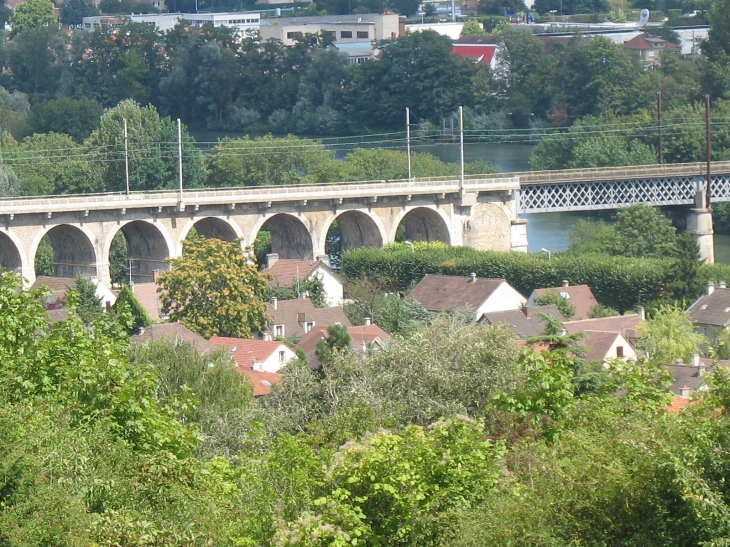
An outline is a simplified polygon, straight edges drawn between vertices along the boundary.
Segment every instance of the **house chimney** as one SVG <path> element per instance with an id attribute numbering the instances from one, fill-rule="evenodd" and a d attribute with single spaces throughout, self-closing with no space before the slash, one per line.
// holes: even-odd
<path id="1" fill-rule="evenodd" d="M 684 398 L 686 399 L 690 397 L 691 391 L 686 385 L 679 389 L 679 397 Z"/>
<path id="2" fill-rule="evenodd" d="M 322 254 L 324 255 L 317 255 L 316 258 L 317 261 L 321 262 L 328 267 L 330 267 L 330 256 L 326 254 Z"/>
<path id="3" fill-rule="evenodd" d="M 565 287 L 569 287 L 569 281 L 567 280 L 562 280 L 562 286 Z"/>
<path id="4" fill-rule="evenodd" d="M 160 274 L 159 270 L 154 270 L 150 273 L 152 273 L 152 280 L 155 284 L 156 283 L 158 279 Z"/>
<path id="5" fill-rule="evenodd" d="M 369 317 L 365 317 L 365 325 L 367 326 L 371 325 L 371 318 Z"/>
<path id="6" fill-rule="evenodd" d="M 477 276 L 476 273 L 472 272 L 471 274 L 470 272 L 470 283 L 475 283 L 476 281 Z"/>
<path id="7" fill-rule="evenodd" d="M 718 288 L 722 289 L 726 289 L 726 282 L 724 281 L 719 281 L 719 285 Z"/>
<path id="8" fill-rule="evenodd" d="M 278 308 L 278 298 L 274 297 L 272 297 L 271 300 L 271 304 L 274 310 L 277 310 Z"/>
<path id="9" fill-rule="evenodd" d="M 646 320 L 645 309 L 643 306 L 639 306 L 636 308 L 637 314 L 638 314 L 641 321 L 642 321 Z"/>
<path id="10" fill-rule="evenodd" d="M 522 313 L 528 318 L 530 318 L 531 314 L 530 308 L 527 306 L 523 306 L 522 309 Z"/>
<path id="11" fill-rule="evenodd" d="M 693 354 L 692 357 L 692 366 L 697 367 L 699 367 L 701 363 L 699 354 Z"/>
<path id="12" fill-rule="evenodd" d="M 563 336 L 567 336 L 567 330 L 565 329 L 561 329 L 558 334 L 558 336 L 565 337 Z"/>
<path id="13" fill-rule="evenodd" d="M 684 365 L 683 359 L 681 357 L 677 357 L 679 358 L 676 358 L 674 364 L 677 365 Z"/>
<path id="14" fill-rule="evenodd" d="M 263 340 L 266 341 L 272 341 L 272 337 L 270 332 L 264 332 L 263 336 Z"/>
<path id="15" fill-rule="evenodd" d="M 712 295 L 715 289 L 714 283 L 711 281 L 709 281 L 707 285 L 706 296 Z"/>
<path id="16" fill-rule="evenodd" d="M 267 270 L 273 267 L 279 259 L 279 257 L 278 253 L 271 253 L 266 255 Z"/>

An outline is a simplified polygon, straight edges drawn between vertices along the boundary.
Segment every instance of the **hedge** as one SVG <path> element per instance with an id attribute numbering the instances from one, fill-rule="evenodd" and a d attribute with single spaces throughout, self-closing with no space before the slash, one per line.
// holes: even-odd
<path id="1" fill-rule="evenodd" d="M 379 281 L 387 291 L 406 293 L 427 273 L 466 276 L 473 272 L 480 277 L 503 278 L 527 297 L 536 288 L 559 287 L 565 279 L 573 285 L 588 284 L 600 303 L 624 312 L 637 306 L 658 300 L 675 298 L 671 288 L 674 281 L 675 259 L 641 259 L 603 255 L 553 255 L 551 261 L 544 255 L 511 252 L 479 251 L 464 247 L 429 246 L 419 245 L 414 252 L 409 246 L 395 245 L 383 249 L 362 248 L 347 252 L 342 257 L 342 272 L 348 281 L 363 276 Z M 730 281 L 730 266 L 724 265 L 703 266 L 699 267 L 698 276 L 705 284 L 707 279 L 719 280 L 723 278 Z"/>

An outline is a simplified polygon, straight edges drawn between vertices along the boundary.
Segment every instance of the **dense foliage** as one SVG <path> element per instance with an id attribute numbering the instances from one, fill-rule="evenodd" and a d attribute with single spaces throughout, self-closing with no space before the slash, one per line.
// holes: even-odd
<path id="1" fill-rule="evenodd" d="M 579 394 L 572 379 L 576 365 L 571 352 L 519 353 L 508 331 L 443 316 L 369 355 L 334 349 L 318 373 L 297 359 L 284 369 L 284 382 L 265 400 L 254 400 L 247 380 L 232 367 L 225 350 L 201 355 L 189 344 L 167 339 L 131 346 L 125 332 L 132 320 L 126 313 L 101 315 L 86 327 L 72 310 L 68 321 L 47 325 L 38 292 L 22 291 L 17 274 L 2 273 L 0 281 L 0 461 L 0 542 L 18 547 L 46 544 L 66 547 L 135 545 L 180 546 L 399 545 L 632 545 L 667 547 L 722 543 L 728 538 L 727 441 L 730 376 L 721 368 L 706 377 L 709 387 L 702 399 L 679 415 L 666 413 L 665 373 L 649 362 L 616 362 L 601 368 L 601 389 Z"/>
<path id="2" fill-rule="evenodd" d="M 440 244 L 420 245 L 414 253 L 406 246 L 395 244 L 384 249 L 364 248 L 344 253 L 342 261 L 342 272 L 351 281 L 362 277 L 377 279 L 387 291 L 405 293 L 427 273 L 467 276 L 472 272 L 481 277 L 504 278 L 522 294 L 529 295 L 536 288 L 561 286 L 563 279 L 573 284 L 588 284 L 601 304 L 623 312 L 657 301 L 691 300 L 697 297 L 708 280 L 730 279 L 728 268 L 723 265 L 700 265 L 686 257 L 638 258 L 600 254 L 575 255 L 569 254 L 553 255 L 551 261 L 542 255 L 476 250 L 464 247 L 450 247 Z M 687 273 L 687 277 L 677 278 L 678 267 Z"/>

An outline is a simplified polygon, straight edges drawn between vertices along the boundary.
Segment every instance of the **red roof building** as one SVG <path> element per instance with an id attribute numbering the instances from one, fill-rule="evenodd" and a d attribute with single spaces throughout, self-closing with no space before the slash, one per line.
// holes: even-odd
<path id="1" fill-rule="evenodd" d="M 296 357 L 293 351 L 281 342 L 272 341 L 213 336 L 209 342 L 216 346 L 227 348 L 238 372 L 246 376 L 253 386 L 253 393 L 256 397 L 266 395 L 270 393 L 273 385 L 280 383 L 283 377 L 276 372 L 284 367 L 287 363 Z"/>
<path id="2" fill-rule="evenodd" d="M 475 64 L 485 64 L 493 67 L 496 60 L 496 52 L 499 45 L 498 38 L 486 36 L 464 36 L 452 43 L 452 53 L 457 55 L 474 59 Z"/>
<path id="3" fill-rule="evenodd" d="M 661 52 L 667 49 L 674 49 L 679 47 L 679 45 L 665 40 L 663 38 L 647 34 L 641 34 L 624 43 L 623 48 L 629 50 L 633 50 L 638 52 L 640 61 L 645 65 L 650 66 L 655 66 L 661 64 Z"/>

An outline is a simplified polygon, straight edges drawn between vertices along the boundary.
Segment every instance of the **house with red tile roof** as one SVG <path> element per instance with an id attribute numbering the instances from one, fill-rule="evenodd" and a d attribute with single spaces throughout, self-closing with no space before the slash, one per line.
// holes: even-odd
<path id="1" fill-rule="evenodd" d="M 326 264 L 320 260 L 280 259 L 278 254 L 272 253 L 267 255 L 267 267 L 262 271 L 272 277 L 268 284 L 273 287 L 294 288 L 297 282 L 301 283 L 312 278 L 319 278 L 322 282 L 327 306 L 341 306 L 343 301 L 343 285 L 339 276 Z"/>
<path id="2" fill-rule="evenodd" d="M 644 33 L 636 36 L 623 44 L 623 48 L 629 50 L 635 51 L 639 54 L 639 59 L 644 66 L 657 66 L 661 64 L 661 52 L 670 49 L 675 49 L 680 47 L 679 45 L 668 41 L 660 37 Z"/>
<path id="3" fill-rule="evenodd" d="M 692 396 L 698 394 L 707 389 L 706 381 L 706 375 L 712 371 L 716 366 L 730 367 L 730 361 L 713 361 L 712 359 L 702 358 L 698 355 L 694 355 L 690 364 L 684 364 L 680 358 L 674 363 L 661 366 L 671 373 L 672 377 L 672 384 L 669 388 L 673 394 L 673 398 L 672 403 L 664 409 L 673 413 L 678 413 L 680 410 L 689 406 L 691 401 Z"/>
<path id="4" fill-rule="evenodd" d="M 166 340 L 177 344 L 182 343 L 189 343 L 200 353 L 204 355 L 216 351 L 219 347 L 192 331 L 179 322 L 173 323 L 156 323 L 144 328 L 141 328 L 139 333 L 131 337 L 132 344 L 148 344 L 153 341 Z"/>
<path id="5" fill-rule="evenodd" d="M 247 339 L 215 336 L 208 341 L 217 347 L 225 347 L 228 351 L 238 372 L 246 376 L 253 386 L 254 397 L 270 394 L 272 386 L 281 382 L 283 376 L 277 372 L 296 357 L 295 353 L 283 343 L 275 341 Z"/>
<path id="6" fill-rule="evenodd" d="M 613 332 L 597 331 L 585 331 L 586 338 L 580 341 L 579 345 L 587 348 L 587 352 L 585 356 L 585 360 L 596 362 L 606 362 L 613 359 L 621 359 L 634 361 L 638 358 L 638 354 L 634 348 L 622 334 Z"/>
<path id="7" fill-rule="evenodd" d="M 576 310 L 575 315 L 571 319 L 587 319 L 592 308 L 598 303 L 589 286 L 587 285 L 579 285 L 571 286 L 567 280 L 564 280 L 562 286 L 550 288 L 540 288 L 533 291 L 527 300 L 526 307 L 534 307 L 538 298 L 543 297 L 550 292 L 555 292 L 572 303 Z"/>
<path id="8" fill-rule="evenodd" d="M 348 331 L 351 337 L 351 349 L 359 353 L 364 354 L 379 350 L 386 343 L 391 339 L 390 335 L 380 327 L 366 320 L 366 324 L 361 326 L 348 326 Z M 295 348 L 300 349 L 308 356 L 310 368 L 319 368 L 320 364 L 316 352 L 318 341 L 329 337 L 327 330 L 327 326 L 320 326 L 307 333 L 300 341 Z"/>
<path id="9" fill-rule="evenodd" d="M 491 325 L 503 324 L 519 338 L 524 339 L 544 334 L 546 325 L 544 319 L 541 314 L 552 316 L 562 323 L 565 321 L 565 318 L 555 305 L 545 305 L 531 308 L 524 307 L 519 310 L 510 310 L 495 312 L 489 312 L 482 315 L 479 322 Z"/>
<path id="10" fill-rule="evenodd" d="M 644 312 L 642 308 L 638 314 L 628 314 L 609 317 L 568 321 L 563 323 L 568 333 L 572 334 L 590 331 L 597 331 L 612 332 L 620 334 L 636 349 L 640 335 L 638 331 L 638 326 L 645 321 Z"/>
<path id="11" fill-rule="evenodd" d="M 714 342 L 718 332 L 730 327 L 730 289 L 727 288 L 725 282 L 720 282 L 716 288 L 714 282 L 709 282 L 705 293 L 692 304 L 687 310 L 691 319 L 695 324 L 695 330 L 708 338 L 710 342 Z"/>
<path id="12" fill-rule="evenodd" d="M 316 308 L 309 299 L 279 300 L 274 298 L 267 305 L 267 314 L 270 320 L 265 333 L 274 338 L 301 338 L 317 326 L 327 326 L 335 324 L 342 324 L 349 327 L 351 325 L 346 315 L 341 307 Z"/>
<path id="13" fill-rule="evenodd" d="M 469 276 L 455 276 L 427 274 L 413 289 L 408 296 L 420 302 L 426 310 L 437 313 L 445 311 L 468 310 L 475 312 L 475 321 L 479 320 L 484 313 L 521 309 L 526 299 L 503 279 L 480 278 L 473 274 Z"/>

